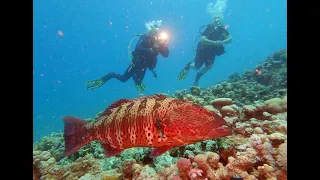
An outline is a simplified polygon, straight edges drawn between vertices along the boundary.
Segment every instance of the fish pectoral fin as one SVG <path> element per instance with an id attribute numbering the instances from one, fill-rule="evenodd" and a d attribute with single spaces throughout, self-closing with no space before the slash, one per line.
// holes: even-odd
<path id="1" fill-rule="evenodd" d="M 111 147 L 110 145 L 104 142 L 101 143 L 101 144 L 104 150 L 104 153 L 107 158 L 114 156 L 115 156 L 121 153 L 124 149 L 120 149 Z"/>
<path id="2" fill-rule="evenodd" d="M 154 158 L 161 155 L 173 147 L 171 146 L 168 145 L 164 146 L 158 147 L 153 150 L 149 156 L 149 157 Z"/>

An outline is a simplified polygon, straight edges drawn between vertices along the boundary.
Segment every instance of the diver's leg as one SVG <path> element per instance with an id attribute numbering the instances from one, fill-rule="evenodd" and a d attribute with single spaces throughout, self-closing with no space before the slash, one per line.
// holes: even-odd
<path id="1" fill-rule="evenodd" d="M 133 65 L 129 65 L 129 66 L 123 74 L 124 75 L 113 73 L 112 74 L 110 73 L 107 75 L 105 76 L 108 76 L 107 79 L 108 80 L 112 78 L 114 78 L 122 82 L 125 82 L 132 77 L 132 76 L 135 71 L 135 67 Z"/>
<path id="2" fill-rule="evenodd" d="M 142 68 L 144 69 L 140 69 L 137 71 L 132 75 L 134 83 L 139 92 L 141 92 L 145 90 L 146 90 L 146 89 L 143 83 L 142 82 L 144 78 L 146 72 L 146 68 Z"/>
<path id="3" fill-rule="evenodd" d="M 193 64 L 192 62 L 189 62 L 179 74 L 178 76 L 178 80 L 184 80 L 187 76 L 189 72 L 189 71 L 191 68 L 197 70 L 202 66 L 204 62 L 202 57 L 203 56 L 201 51 L 202 50 L 198 48 L 196 52 L 196 56 L 195 56 Z"/>
<path id="4" fill-rule="evenodd" d="M 195 81 L 193 85 L 194 86 L 198 86 L 198 82 L 199 80 L 202 76 L 203 75 L 209 70 L 210 70 L 212 66 L 204 66 L 206 67 L 202 68 L 203 69 L 199 71 L 196 76 Z"/>
<path id="5" fill-rule="evenodd" d="M 118 74 L 113 72 L 111 72 L 106 75 L 105 75 L 99 79 L 91 81 L 88 81 L 84 83 L 90 85 L 92 85 L 87 87 L 88 90 L 93 90 L 100 87 L 104 84 L 109 80 L 113 78 L 115 78 L 122 82 L 124 82 L 128 80 L 132 75 L 134 71 L 134 67 L 131 65 L 129 65 L 129 66 L 126 70 L 123 75 Z"/>
<path id="6" fill-rule="evenodd" d="M 205 61 L 205 67 L 203 68 L 197 73 L 194 84 L 192 85 L 194 86 L 198 86 L 199 79 L 208 71 L 211 69 L 213 64 L 214 60 L 215 57 L 214 57 L 210 60 Z"/>
<path id="7" fill-rule="evenodd" d="M 180 80 L 184 80 L 187 76 L 189 72 L 190 69 L 194 69 L 196 70 L 200 68 L 202 66 L 203 62 L 200 62 L 202 61 L 198 58 L 195 58 L 194 62 L 189 62 L 179 74 L 177 79 Z"/>

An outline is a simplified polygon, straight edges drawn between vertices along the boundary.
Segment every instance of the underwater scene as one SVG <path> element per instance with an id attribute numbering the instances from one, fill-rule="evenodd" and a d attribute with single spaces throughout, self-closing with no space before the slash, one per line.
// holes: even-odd
<path id="1" fill-rule="evenodd" d="M 287 0 L 258 1 L 254 0 L 127 0 L 109 1 L 59 0 L 45 1 L 33 0 L 33 180 L 211 180 L 287 180 Z"/>

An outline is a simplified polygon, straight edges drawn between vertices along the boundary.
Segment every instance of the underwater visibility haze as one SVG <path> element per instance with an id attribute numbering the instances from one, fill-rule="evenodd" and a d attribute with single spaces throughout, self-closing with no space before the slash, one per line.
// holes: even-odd
<path id="1" fill-rule="evenodd" d="M 145 0 L 93 1 L 74 0 L 64 1 L 59 0 L 47 1 L 34 0 L 33 6 L 33 179 L 153 179 L 157 180 L 270 179 L 287 179 L 287 0 L 256 1 L 252 0 L 169 0 L 149 1 Z"/>

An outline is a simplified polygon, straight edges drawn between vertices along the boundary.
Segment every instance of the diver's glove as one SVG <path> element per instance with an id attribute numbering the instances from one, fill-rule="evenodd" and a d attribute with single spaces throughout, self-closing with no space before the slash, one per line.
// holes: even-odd
<path id="1" fill-rule="evenodd" d="M 91 85 L 87 87 L 87 90 L 93 90 L 100 87 L 107 82 L 108 78 L 108 76 L 106 75 L 102 77 L 102 78 L 94 80 L 84 82 L 85 84 L 89 85 Z"/>

